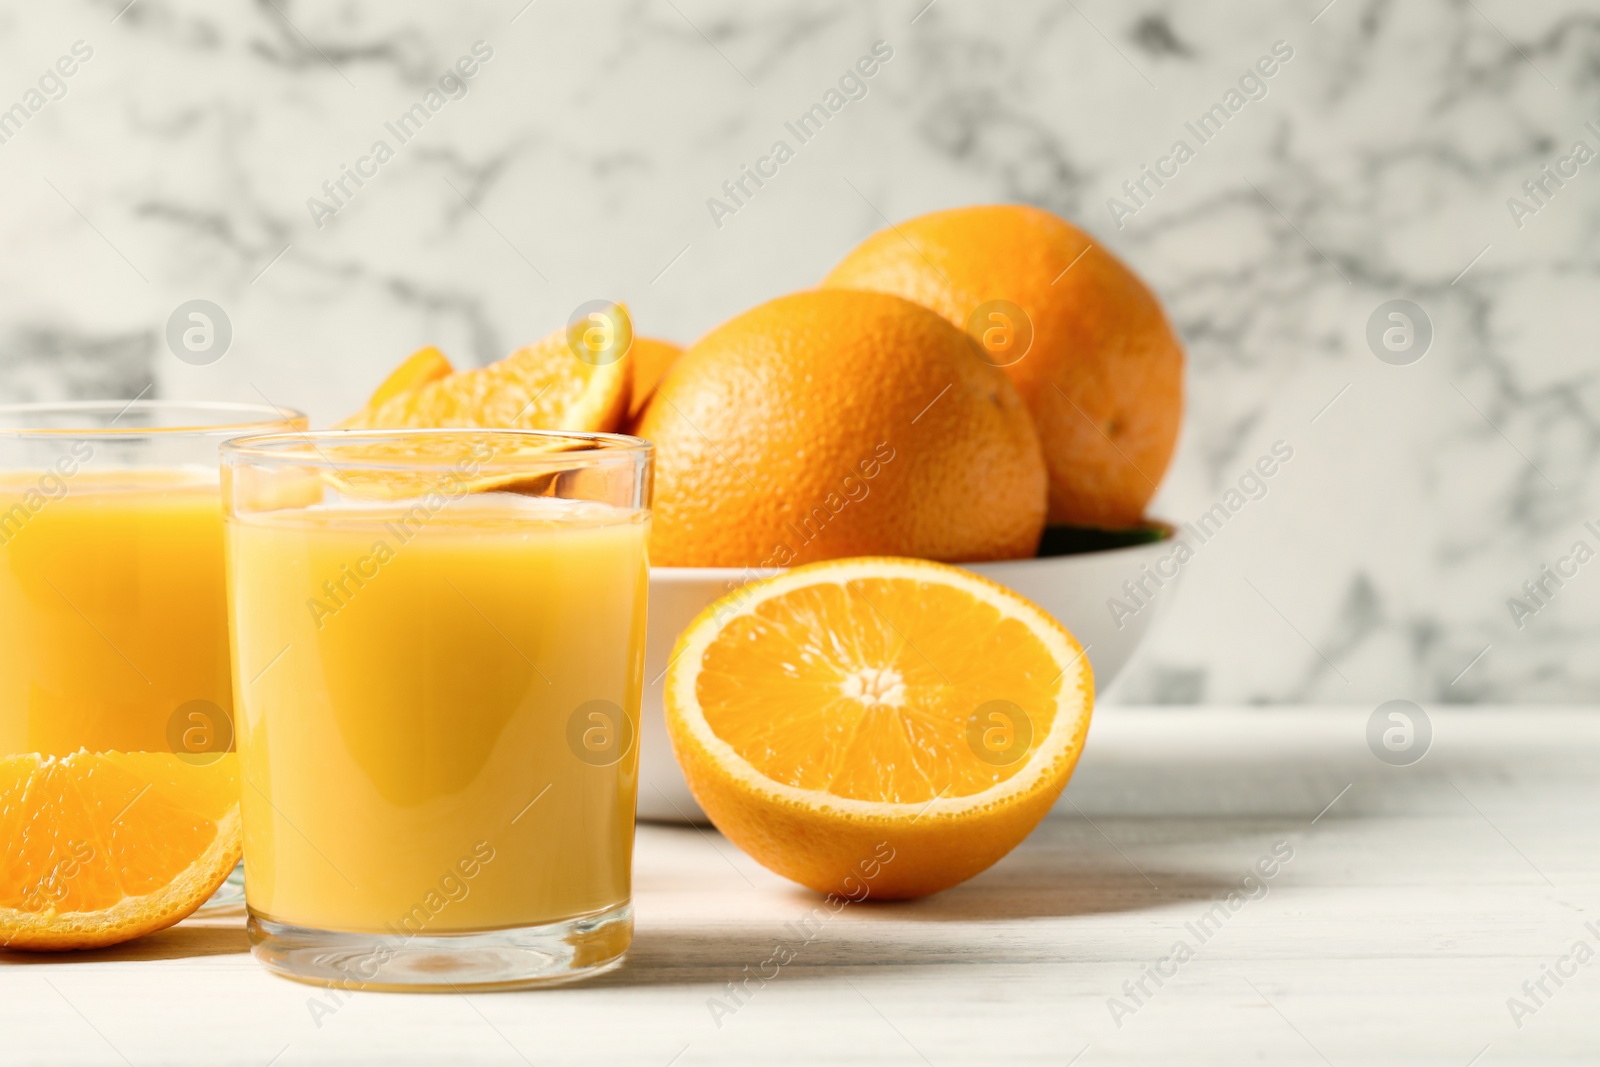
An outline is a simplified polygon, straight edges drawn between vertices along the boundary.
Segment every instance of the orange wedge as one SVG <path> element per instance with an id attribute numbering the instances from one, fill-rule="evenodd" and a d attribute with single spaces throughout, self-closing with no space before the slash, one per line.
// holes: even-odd
<path id="1" fill-rule="evenodd" d="M 633 365 L 633 375 L 631 384 L 628 417 L 630 424 L 637 421 L 660 381 L 682 353 L 683 349 L 677 345 L 667 341 L 645 338 L 637 338 L 630 353 Z"/>
<path id="2" fill-rule="evenodd" d="M 0 838 L 8 844 L 0 862 L 0 948 L 35 950 L 102 948 L 171 926 L 190 914 L 220 886 L 241 856 L 237 756 L 224 752 L 203 763 L 167 753 L 79 753 L 61 758 L 25 755 L 0 758 Z"/>
<path id="3" fill-rule="evenodd" d="M 451 501 L 471 492 L 514 491 L 529 495 L 549 495 L 555 480 L 554 475 L 492 469 L 495 465 L 510 466 L 594 448 L 586 438 L 547 437 L 534 434 L 500 434 L 467 430 L 442 436 L 410 435 L 397 439 L 355 440 L 333 443 L 319 451 L 334 467 L 323 473 L 316 484 L 327 484 L 346 497 L 381 500 L 421 499 L 432 494 Z M 257 498 L 276 506 L 275 498 L 262 494 Z"/>
<path id="4" fill-rule="evenodd" d="M 361 411 L 341 425 L 350 428 L 415 428 L 448 427 L 545 429 L 580 431 L 614 431 L 625 416 L 631 373 L 630 353 L 596 359 L 581 345 L 570 343 L 568 330 L 558 331 L 485 368 L 453 372 L 401 391 Z"/>
<path id="5" fill-rule="evenodd" d="M 666 682 L 666 718 L 674 752 L 699 803 L 724 835 L 763 865 L 818 892 L 881 899 L 918 897 L 950 887 L 990 867 L 1026 837 L 1063 791 L 1081 752 L 1094 700 L 1090 667 L 1077 640 L 1039 607 L 1003 587 L 957 567 L 914 559 L 865 557 L 812 563 L 733 592 L 700 615 L 679 637 Z"/>
<path id="6" fill-rule="evenodd" d="M 380 385 L 368 401 L 367 408 L 376 408 L 391 399 L 452 374 L 454 369 L 448 360 L 437 347 L 427 346 L 415 352 L 398 366 Z"/>
<path id="7" fill-rule="evenodd" d="M 415 352 L 392 371 L 372 394 L 363 410 L 337 424 L 335 428 L 350 428 L 356 426 L 365 414 L 385 404 L 396 397 L 413 391 L 422 386 L 449 376 L 455 371 L 447 358 L 436 346 L 426 346 Z"/>

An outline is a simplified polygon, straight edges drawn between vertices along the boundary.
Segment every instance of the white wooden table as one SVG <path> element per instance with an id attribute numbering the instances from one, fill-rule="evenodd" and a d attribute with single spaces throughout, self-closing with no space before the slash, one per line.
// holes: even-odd
<path id="1" fill-rule="evenodd" d="M 1433 747 L 1420 763 L 1399 769 L 1377 760 L 1364 739 L 1369 710 L 1103 710 L 1097 714 L 1086 755 L 1060 809 L 1013 855 L 976 880 L 921 903 L 852 905 L 807 936 L 798 926 L 819 900 L 759 868 L 709 830 L 642 826 L 636 862 L 637 941 L 625 967 L 592 983 L 531 993 L 454 996 L 338 994 L 333 1012 L 312 1009 L 328 994 L 269 976 L 250 960 L 239 918 L 194 920 L 132 946 L 68 958 L 0 956 L 0 1064 L 274 1064 L 692 1064 L 1243 1063 L 1492 1065 L 1600 1061 L 1600 709 L 1432 711 Z M 779 939 L 796 948 L 796 958 L 737 1005 L 724 987 L 760 970 Z M 1224 899 L 1275 848 L 1293 855 L 1230 910 Z M 1578 941 L 1598 956 L 1580 965 L 1571 954 Z M 1179 963 L 1172 951 L 1181 939 L 1193 955 Z M 1573 972 L 1557 985 L 1545 969 Z"/>

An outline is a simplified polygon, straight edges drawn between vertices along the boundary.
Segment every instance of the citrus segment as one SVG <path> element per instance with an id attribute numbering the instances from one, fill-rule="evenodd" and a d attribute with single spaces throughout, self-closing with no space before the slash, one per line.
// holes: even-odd
<path id="1" fill-rule="evenodd" d="M 79 753 L 61 758 L 23 755 L 0 758 L 0 836 L 11 843 L 0 863 L 0 948 L 46 950 L 101 947 L 165 928 L 187 916 L 214 892 L 239 860 L 240 844 L 236 755 L 220 754 L 203 763 L 164 753 Z"/>
<path id="2" fill-rule="evenodd" d="M 631 354 L 633 370 L 628 415 L 630 422 L 637 420 L 652 397 L 659 383 L 683 351 L 680 346 L 667 341 L 639 337 L 634 342 Z"/>
<path id="3" fill-rule="evenodd" d="M 356 414 L 343 425 L 353 429 L 459 427 L 613 431 L 625 413 L 631 369 L 628 354 L 595 363 L 581 357 L 569 342 L 566 330 L 560 330 L 486 367 L 452 373 L 399 394 Z"/>
<path id="4" fill-rule="evenodd" d="M 1086 734 L 1093 698 L 1091 672 L 1078 642 L 1042 610 L 1002 587 L 961 569 L 919 560 L 867 557 L 811 564 L 733 593 L 704 612 L 680 637 L 666 684 L 667 721 L 674 750 L 696 797 L 718 828 L 765 866 L 819 891 L 854 894 L 846 879 L 862 880 L 861 862 L 877 857 L 870 893 L 885 898 L 923 895 L 955 884 L 988 867 L 1016 845 L 1048 811 L 1070 776 Z"/>
<path id="5" fill-rule="evenodd" d="M 414 390 L 430 382 L 439 380 L 453 373 L 454 369 L 448 360 L 437 347 L 427 346 L 418 350 L 404 361 L 382 382 L 369 399 L 366 406 L 370 409 L 378 407 L 392 398 Z"/>
<path id="6" fill-rule="evenodd" d="M 530 474 L 527 467 L 541 459 L 558 459 L 561 455 L 595 449 L 595 444 L 588 439 L 462 431 L 437 434 L 407 434 L 392 438 L 380 435 L 368 438 L 357 436 L 319 449 L 319 456 L 330 466 L 321 479 L 342 496 L 353 499 L 394 500 L 417 498 L 434 503 L 456 500 L 472 492 L 515 491 L 530 495 L 546 495 L 555 477 L 551 474 Z"/>

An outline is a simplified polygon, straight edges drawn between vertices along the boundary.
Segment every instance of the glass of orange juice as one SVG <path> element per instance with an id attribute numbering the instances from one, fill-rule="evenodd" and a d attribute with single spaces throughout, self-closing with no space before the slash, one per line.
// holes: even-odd
<path id="1" fill-rule="evenodd" d="M 229 437 L 304 426 L 300 413 L 251 405 L 136 400 L 0 406 L 0 755 L 31 753 L 64 756 L 80 749 L 204 754 L 230 748 L 232 702 L 223 554 L 223 528 L 217 464 L 218 446 Z"/>
<path id="2" fill-rule="evenodd" d="M 430 990 L 513 988 L 586 976 L 618 964 L 632 939 L 631 880 L 652 468 L 650 444 L 619 435 L 503 430 L 331 431 L 241 438 L 222 449 L 249 933 L 257 960 L 289 977 L 347 988 Z"/>

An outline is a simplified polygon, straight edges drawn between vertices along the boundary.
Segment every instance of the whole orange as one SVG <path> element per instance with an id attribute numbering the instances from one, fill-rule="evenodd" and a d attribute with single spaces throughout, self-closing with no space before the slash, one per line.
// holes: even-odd
<path id="1" fill-rule="evenodd" d="M 1037 549 L 1045 518 L 1046 474 L 1038 439 L 1018 392 L 1004 374 L 980 359 L 967 335 L 924 307 L 881 293 L 818 290 L 783 296 L 735 317 L 686 350 L 661 381 L 635 432 L 656 444 L 656 496 L 650 555 L 656 565 L 775 567 L 852 555 L 889 554 L 949 561 L 971 561 L 1031 556 Z"/>
<path id="2" fill-rule="evenodd" d="M 1017 386 L 1037 425 L 1049 472 L 1049 522 L 1114 527 L 1137 523 L 1166 469 L 1177 441 L 1183 401 L 1183 351 L 1154 294 L 1131 270 L 1082 231 L 1046 210 L 1020 205 L 986 205 L 934 212 L 873 234 L 846 256 L 823 281 L 824 287 L 874 290 L 896 294 L 928 306 L 981 341 Z"/>

